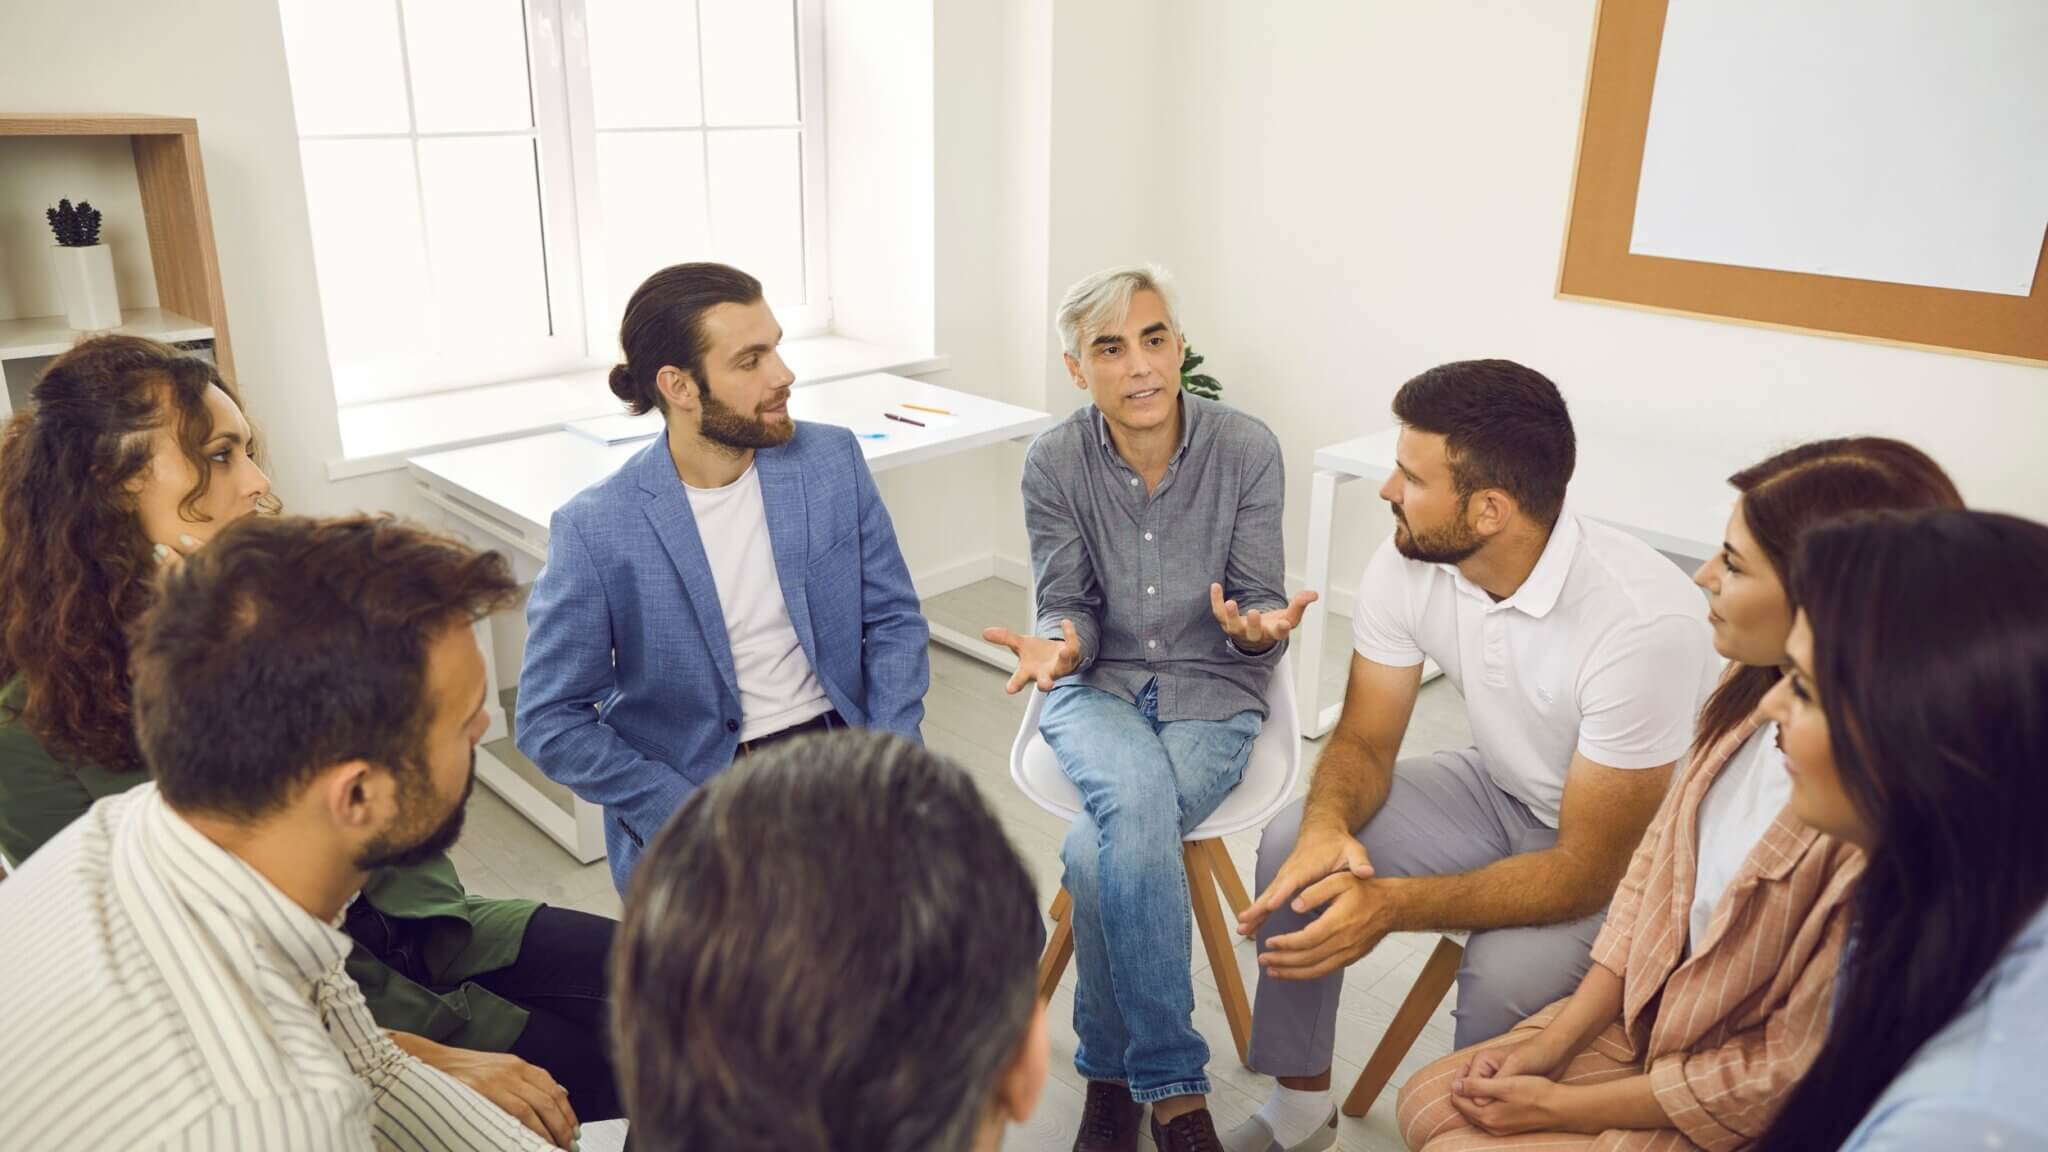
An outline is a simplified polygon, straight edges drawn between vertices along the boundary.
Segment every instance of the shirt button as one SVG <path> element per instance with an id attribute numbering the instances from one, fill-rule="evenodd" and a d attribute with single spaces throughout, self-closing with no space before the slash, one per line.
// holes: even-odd
<path id="1" fill-rule="evenodd" d="M 1153 534 L 1150 532 L 1146 532 L 1144 535 L 1144 539 L 1147 541 L 1151 541 L 1153 538 Z"/>
<path id="2" fill-rule="evenodd" d="M 1135 486 L 1138 484 L 1138 479 L 1135 477 L 1131 477 L 1129 481 L 1130 485 Z"/>
<path id="3" fill-rule="evenodd" d="M 1148 649 L 1156 649 L 1157 645 L 1156 640 L 1150 640 L 1148 643 Z"/>
<path id="4" fill-rule="evenodd" d="M 739 729 L 739 724 L 737 720 L 728 719 L 725 726 L 729 732 L 735 732 Z"/>

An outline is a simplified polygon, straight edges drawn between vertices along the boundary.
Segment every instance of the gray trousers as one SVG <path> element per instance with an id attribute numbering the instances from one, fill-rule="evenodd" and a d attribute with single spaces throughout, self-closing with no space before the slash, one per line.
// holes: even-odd
<path id="1" fill-rule="evenodd" d="M 1399 761 L 1385 806 L 1357 833 L 1378 875 L 1392 877 L 1467 873 L 1508 856 L 1552 847 L 1558 835 L 1490 779 L 1476 748 Z M 1568 923 L 1471 933 L 1457 982 L 1456 1045 L 1460 1048 L 1493 1038 L 1573 990 L 1590 966 L 1590 950 L 1604 919 L 1604 912 Z M 1248 1063 L 1254 1070 L 1273 1076 L 1317 1076 L 1332 1068 L 1342 971 L 1316 981 L 1284 981 L 1260 974 Z M 1261 890 L 1270 884 L 1296 843 L 1303 807 L 1297 800 L 1265 827 L 1258 851 L 1257 881 Z M 1298 930 L 1313 918 L 1284 908 L 1268 917 L 1256 935 L 1262 952 L 1269 937 Z"/>

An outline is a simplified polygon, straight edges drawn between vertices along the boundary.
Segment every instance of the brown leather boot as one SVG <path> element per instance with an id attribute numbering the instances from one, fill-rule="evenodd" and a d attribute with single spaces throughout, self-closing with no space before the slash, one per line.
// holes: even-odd
<path id="1" fill-rule="evenodd" d="M 1151 1136 L 1159 1152 L 1224 1152 L 1224 1148 L 1214 1127 L 1211 1114 L 1207 1108 L 1199 1108 L 1176 1117 L 1163 1127 L 1154 1115 L 1150 1125 Z"/>
<path id="2" fill-rule="evenodd" d="M 1083 1113 L 1072 1152 L 1135 1152 L 1138 1142 L 1140 1120 L 1144 1113 L 1144 1106 L 1133 1100 L 1127 1085 L 1108 1081 L 1089 1081 Z"/>

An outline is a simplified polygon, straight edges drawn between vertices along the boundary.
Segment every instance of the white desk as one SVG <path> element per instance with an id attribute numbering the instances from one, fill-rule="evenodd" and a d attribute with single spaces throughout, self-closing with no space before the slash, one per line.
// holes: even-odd
<path id="1" fill-rule="evenodd" d="M 567 429 L 415 457 L 407 463 L 418 494 L 448 528 L 478 545 L 503 551 L 521 584 L 530 584 L 546 561 L 551 515 L 579 492 L 616 471 L 662 429 L 659 418 L 600 418 L 595 431 L 645 431 L 641 438 L 609 444 L 598 437 Z M 1005 441 L 1032 437 L 1055 422 L 1049 413 L 1015 406 L 905 377 L 875 374 L 796 387 L 790 396 L 790 413 L 796 420 L 845 426 L 857 433 L 870 468 L 876 473 Z M 477 776 L 584 863 L 604 855 L 600 809 L 577 798 L 567 811 L 484 749 L 478 749 Z M 477 629 L 489 676 L 487 741 L 501 738 L 511 730 L 501 706 L 490 627 L 487 621 Z M 934 624 L 933 639 L 1001 667 L 995 652 L 977 637 Z M 923 422 L 921 427 L 885 418 L 886 411 Z M 944 410 L 949 416 L 905 407 L 905 403 Z"/>
<path id="2" fill-rule="evenodd" d="M 1726 477 L 1765 456 L 1765 451 L 1746 452 L 1740 447 L 1708 453 L 1649 440 L 1584 431 L 1578 439 L 1577 464 L 1568 503 L 1577 514 L 1626 530 L 1664 553 L 1699 561 L 1718 549 L 1735 495 Z M 1398 425 L 1316 451 L 1310 503 L 1306 586 L 1327 596 L 1337 490 L 1356 480 L 1384 481 L 1394 468 Z M 1327 619 L 1326 600 L 1320 599 L 1307 609 L 1294 643 L 1301 649 L 1297 666 L 1308 670 L 1299 698 L 1304 737 L 1313 739 L 1330 730 L 1341 712 L 1341 701 L 1323 705 L 1320 670 Z"/>

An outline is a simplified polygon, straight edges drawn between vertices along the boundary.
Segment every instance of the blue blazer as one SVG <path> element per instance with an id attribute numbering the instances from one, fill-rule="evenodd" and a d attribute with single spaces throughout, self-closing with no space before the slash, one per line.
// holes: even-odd
<path id="1" fill-rule="evenodd" d="M 545 774 L 605 810 L 606 842 L 615 884 L 623 895 L 640 852 L 695 789 L 733 763 L 742 718 L 733 661 L 718 595 L 686 491 L 675 471 L 664 434 L 616 473 L 579 494 L 552 516 L 548 562 L 534 584 L 527 610 L 529 634 L 518 692 L 517 745 Z M 928 628 L 885 508 L 853 434 L 842 427 L 799 422 L 790 442 L 755 454 L 779 584 L 802 648 L 836 710 L 852 725 L 884 729 L 918 742 L 929 675 Z"/>

